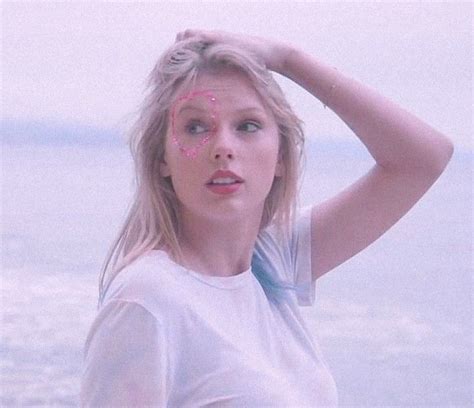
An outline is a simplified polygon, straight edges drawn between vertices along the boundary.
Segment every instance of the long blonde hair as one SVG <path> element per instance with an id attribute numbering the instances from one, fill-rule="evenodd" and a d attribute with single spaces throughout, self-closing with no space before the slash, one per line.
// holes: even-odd
<path id="1" fill-rule="evenodd" d="M 206 44 L 199 40 L 176 42 L 163 54 L 150 74 L 148 81 L 148 93 L 140 110 L 139 116 L 130 134 L 129 144 L 135 167 L 135 180 L 136 188 L 132 204 L 123 225 L 106 256 L 99 280 L 99 306 L 102 301 L 106 291 L 115 276 L 124 268 L 149 250 L 156 248 L 165 248 L 174 259 L 181 259 L 181 252 L 178 240 L 180 226 L 178 214 L 178 203 L 170 179 L 160 175 L 160 163 L 164 160 L 166 134 L 169 122 L 169 111 L 178 88 L 191 85 L 200 73 L 230 68 L 236 69 L 245 74 L 254 86 L 257 92 L 273 113 L 279 128 L 280 146 L 280 157 L 284 163 L 282 176 L 275 179 L 265 202 L 260 229 L 274 222 L 280 227 L 288 229 L 292 223 L 295 207 L 304 140 L 301 120 L 294 114 L 281 89 L 270 72 L 258 58 L 247 51 L 225 43 Z"/>

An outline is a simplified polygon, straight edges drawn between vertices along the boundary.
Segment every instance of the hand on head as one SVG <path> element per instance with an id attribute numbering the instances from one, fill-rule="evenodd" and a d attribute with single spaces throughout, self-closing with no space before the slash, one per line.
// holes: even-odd
<path id="1" fill-rule="evenodd" d="M 207 44 L 219 43 L 219 42 L 231 44 L 242 48 L 250 52 L 258 58 L 262 59 L 267 69 L 280 73 L 282 73 L 286 59 L 291 50 L 291 46 L 283 42 L 261 37 L 244 35 L 217 30 L 188 29 L 178 33 L 176 37 L 176 42 L 188 40 L 199 40 Z"/>

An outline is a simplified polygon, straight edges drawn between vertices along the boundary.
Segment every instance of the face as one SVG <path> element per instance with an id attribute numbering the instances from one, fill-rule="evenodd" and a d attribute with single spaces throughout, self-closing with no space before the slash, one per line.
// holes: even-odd
<path id="1" fill-rule="evenodd" d="M 282 165 L 279 161 L 279 140 L 278 127 L 272 114 L 266 107 L 246 76 L 240 72 L 231 71 L 215 74 L 204 74 L 199 77 L 193 89 L 187 89 L 177 93 L 170 114 L 170 126 L 167 132 L 164 161 L 161 165 L 162 177 L 170 177 L 179 202 L 187 217 L 193 216 L 225 220 L 254 216 L 261 217 L 265 200 L 276 177 L 280 177 Z"/>

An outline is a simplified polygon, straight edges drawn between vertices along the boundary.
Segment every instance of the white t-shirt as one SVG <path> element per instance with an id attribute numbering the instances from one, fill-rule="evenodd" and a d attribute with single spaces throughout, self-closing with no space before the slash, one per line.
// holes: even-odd
<path id="1" fill-rule="evenodd" d="M 300 315 L 299 306 L 311 306 L 314 301 L 315 284 L 311 277 L 310 238 L 310 219 L 307 211 L 297 222 L 290 238 L 281 242 L 269 227 L 260 234 L 255 248 L 279 276 L 297 285 L 301 291 L 290 296 L 289 301 L 278 304 L 270 301 L 251 269 L 230 277 L 207 276 L 187 269 L 175 263 L 162 251 L 151 251 L 120 272 L 109 289 L 102 306 L 90 330 L 85 347 L 85 358 L 81 392 L 81 406 L 138 407 L 142 406 L 165 407 L 316 407 L 337 405 L 337 394 L 334 381 L 326 366 L 317 343 L 311 336 Z"/>

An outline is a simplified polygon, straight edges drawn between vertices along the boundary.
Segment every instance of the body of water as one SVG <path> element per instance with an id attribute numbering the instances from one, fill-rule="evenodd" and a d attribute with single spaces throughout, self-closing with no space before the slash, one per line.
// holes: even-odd
<path id="1" fill-rule="evenodd" d="M 472 229 L 471 154 L 457 152 L 447 171 L 414 209 L 384 236 L 360 254 L 326 275 L 317 282 L 317 305 L 302 309 L 320 343 L 338 386 L 341 406 L 458 406 L 466 407 L 472 404 Z M 133 175 L 128 151 L 122 147 L 25 144 L 3 146 L 2 205 L 2 321 L 0 406 L 77 406 L 84 340 L 95 314 L 98 274 L 106 251 L 121 224 L 131 197 Z M 364 150 L 313 143 L 308 146 L 307 169 L 301 196 L 302 205 L 318 202 L 336 193 L 370 168 L 372 162 Z"/>

